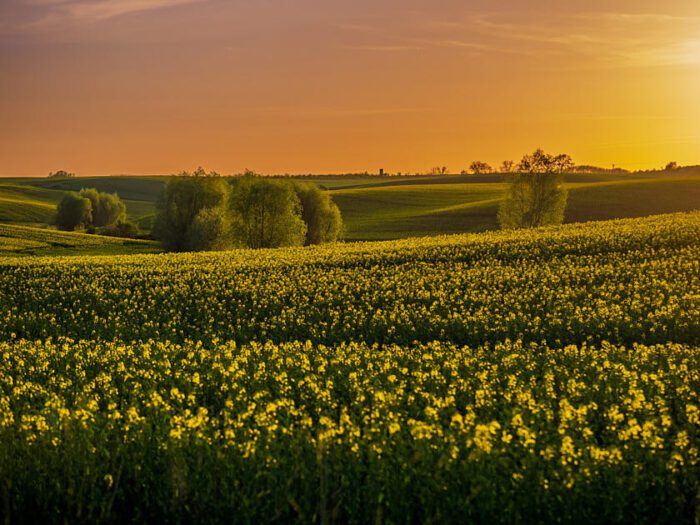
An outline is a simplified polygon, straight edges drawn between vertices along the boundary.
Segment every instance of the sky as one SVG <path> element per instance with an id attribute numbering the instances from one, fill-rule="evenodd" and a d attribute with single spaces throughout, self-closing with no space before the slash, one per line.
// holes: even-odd
<path id="1" fill-rule="evenodd" d="M 673 162 L 700 165 L 700 2 L 694 0 L 112 0 L 0 0 L 0 176 L 35 176 L 62 169 L 82 175 L 175 173 L 200 166 L 226 174 L 251 169 L 261 173 L 338 173 L 364 171 L 417 172 L 443 165 L 458 173 L 476 159 L 497 165 L 541 147 L 552 153 L 569 153 L 577 163 L 647 169 Z"/>

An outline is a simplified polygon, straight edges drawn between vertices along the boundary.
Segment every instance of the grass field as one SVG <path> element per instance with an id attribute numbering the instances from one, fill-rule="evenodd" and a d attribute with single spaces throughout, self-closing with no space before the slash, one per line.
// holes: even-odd
<path id="1" fill-rule="evenodd" d="M 492 230 L 498 228 L 496 216 L 499 202 L 507 186 L 499 175 L 476 176 L 452 176 L 409 178 L 384 182 L 358 180 L 356 185 L 330 191 L 344 214 L 347 240 L 382 240 L 416 236 Z M 679 174 L 667 173 L 648 175 L 606 175 L 590 174 L 570 175 L 566 177 L 566 186 L 570 193 L 564 222 L 580 222 L 630 217 L 639 217 L 653 214 L 700 210 L 700 170 Z"/>
<path id="2" fill-rule="evenodd" d="M 537 229 L 275 250 L 109 256 L 0 258 L 0 513 L 16 522 L 209 522 L 434 523 L 451 522 L 526 523 L 694 523 L 700 513 L 700 212 Z M 20 229 L 26 241 L 44 242 L 43 230 Z M 414 196 L 403 194 L 405 208 Z"/>
<path id="3" fill-rule="evenodd" d="M 120 177 L 89 177 L 73 179 L 48 179 L 12 178 L 0 179 L 0 222 L 39 225 L 46 225 L 51 223 L 55 214 L 57 204 L 67 191 L 77 191 L 83 188 L 94 188 L 111 193 L 116 192 L 126 204 L 128 219 L 150 228 L 150 217 L 154 214 L 156 200 L 162 187 L 164 178 L 130 177 Z"/>
<path id="4" fill-rule="evenodd" d="M 64 232 L 43 228 L 39 228 L 8 224 L 0 224 L 0 256 L 38 256 L 49 255 L 53 256 L 68 255 L 114 255 L 140 253 L 153 253 L 161 250 L 155 242 L 139 240 L 125 239 L 74 232 Z"/>
<path id="5" fill-rule="evenodd" d="M 388 240 L 408 237 L 490 230 L 497 228 L 496 213 L 499 201 L 506 187 L 500 175 L 447 175 L 399 177 L 354 176 L 347 177 L 327 176 L 309 178 L 331 191 L 343 214 L 347 240 Z M 700 169 L 684 169 L 672 172 L 647 174 L 576 174 L 565 177 L 570 192 L 565 222 L 574 222 L 644 216 L 652 214 L 690 211 L 700 208 Z M 167 177 L 114 176 L 67 179 L 3 179 L 0 183 L 0 222 L 42 225 L 51 222 L 56 203 L 65 191 L 94 186 L 101 191 L 116 192 L 126 201 L 129 218 L 147 231 L 151 228 L 156 200 Z"/>

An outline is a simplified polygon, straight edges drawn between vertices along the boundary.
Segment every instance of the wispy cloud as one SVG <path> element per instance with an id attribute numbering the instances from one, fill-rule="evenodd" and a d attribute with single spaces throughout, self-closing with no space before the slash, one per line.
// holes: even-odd
<path id="1" fill-rule="evenodd" d="M 39 17 L 26 25 L 30 28 L 54 25 L 64 22 L 98 22 L 129 14 L 168 8 L 198 2 L 204 0 L 25 0 L 27 5 L 42 8 L 43 14 Z"/>
<path id="2" fill-rule="evenodd" d="M 602 66 L 642 66 L 692 65 L 700 63 L 700 17 L 683 17 L 650 13 L 592 13 L 562 16 L 539 17 L 532 19 L 509 20 L 501 16 L 479 16 L 465 22 L 489 40 L 506 42 L 521 49 L 537 49 L 541 54 L 574 55 L 590 59 Z"/>
<path id="3" fill-rule="evenodd" d="M 574 58 L 579 62 L 586 62 L 588 67 L 647 67 L 700 65 L 700 17 L 684 17 L 650 13 L 597 12 L 578 14 L 539 14 L 535 16 L 509 13 L 473 14 L 450 20 L 432 20 L 426 16 L 418 23 L 408 20 L 390 35 L 381 34 L 381 44 L 371 40 L 377 37 L 376 33 L 346 25 L 361 42 L 346 46 L 350 49 L 373 51 L 411 50 L 430 48 L 451 48 L 468 52 L 473 56 L 493 54 L 512 54 L 544 58 Z"/>

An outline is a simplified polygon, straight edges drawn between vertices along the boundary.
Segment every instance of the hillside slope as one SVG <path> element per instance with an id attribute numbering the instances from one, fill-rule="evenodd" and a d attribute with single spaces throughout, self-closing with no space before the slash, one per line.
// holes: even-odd
<path id="1" fill-rule="evenodd" d="M 0 224 L 0 256 L 50 256 L 73 255 L 109 255 L 159 252 L 160 248 L 155 242 L 140 240 L 118 238 L 98 235 L 92 235 L 76 232 L 63 232 L 49 229 L 7 224 Z"/>
<path id="2" fill-rule="evenodd" d="M 346 240 L 381 240 L 497 229 L 496 212 L 506 186 L 501 175 L 463 175 L 384 177 L 360 176 L 338 177 L 310 177 L 300 180 L 311 180 L 330 190 L 343 215 Z M 685 169 L 663 173 L 635 174 L 569 174 L 565 179 L 570 192 L 565 222 L 577 222 L 643 216 L 660 213 L 691 211 L 700 208 L 700 169 Z M 47 224 L 51 221 L 56 203 L 66 191 L 74 191 L 86 187 L 95 187 L 101 191 L 116 192 L 125 201 L 129 218 L 147 231 L 151 227 L 157 199 L 167 177 L 114 176 L 67 179 L 3 179 L 0 183 L 0 222 Z"/>

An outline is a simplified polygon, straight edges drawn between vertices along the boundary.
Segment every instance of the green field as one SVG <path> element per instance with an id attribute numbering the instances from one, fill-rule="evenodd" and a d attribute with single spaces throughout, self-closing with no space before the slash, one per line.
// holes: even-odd
<path id="1" fill-rule="evenodd" d="M 49 229 L 9 224 L 0 224 L 0 256 L 42 256 L 49 255 L 53 256 L 68 255 L 114 255 L 140 253 L 152 253 L 160 251 L 158 244 L 152 241 L 126 239 L 97 235 L 92 235 L 76 232 L 63 232 Z"/>
<path id="2" fill-rule="evenodd" d="M 161 190 L 165 178 L 135 177 L 115 177 L 84 177 L 73 179 L 21 178 L 0 178 L 0 222 L 40 225 L 46 225 L 51 223 L 55 214 L 56 205 L 67 191 L 77 191 L 83 188 L 93 188 L 111 193 L 117 193 L 127 206 L 128 219 L 150 228 L 150 218 L 154 212 L 156 200 Z"/>
<path id="3" fill-rule="evenodd" d="M 321 176 L 302 179 L 315 181 L 331 192 L 344 217 L 346 240 L 388 240 L 408 237 L 481 231 L 497 229 L 496 210 L 506 187 L 500 175 L 446 175 L 442 176 L 379 177 L 375 176 Z M 700 169 L 689 168 L 671 172 L 647 174 L 575 174 L 566 176 L 566 183 L 570 192 L 565 222 L 577 222 L 643 216 L 660 213 L 690 211 L 700 208 Z M 101 191 L 116 192 L 126 203 L 129 218 L 147 231 L 151 228 L 156 200 L 167 177 L 112 176 L 68 179 L 0 179 L 0 222 L 44 225 L 51 222 L 56 203 L 66 191 L 92 186 Z"/>
<path id="4" fill-rule="evenodd" d="M 0 513 L 16 522 L 195 523 L 407 523 L 693 523 L 700 515 L 700 212 L 535 229 L 272 250 L 72 257 L 0 257 L 0 489 Z M 45 230 L 25 230 L 26 241 Z M 413 202 L 406 192 L 402 208 Z"/>

